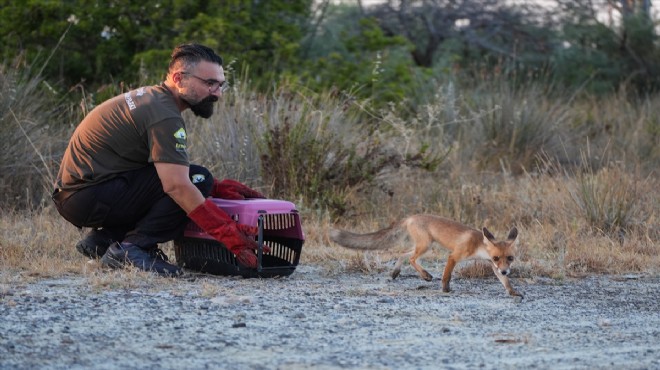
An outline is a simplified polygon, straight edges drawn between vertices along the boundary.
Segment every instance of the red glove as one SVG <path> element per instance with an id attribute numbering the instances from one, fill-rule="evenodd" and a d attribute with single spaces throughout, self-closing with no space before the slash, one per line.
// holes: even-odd
<path id="1" fill-rule="evenodd" d="M 237 224 L 238 229 L 242 232 L 247 236 L 258 236 L 258 228 L 256 227 L 243 224 Z"/>
<path id="2" fill-rule="evenodd" d="M 218 198 L 235 200 L 239 200 L 253 198 L 266 198 L 263 194 L 237 181 L 229 179 L 225 179 L 221 181 L 214 179 L 213 188 L 212 186 L 211 196 Z"/>
<path id="3" fill-rule="evenodd" d="M 188 217 L 204 230 L 207 233 L 227 247 L 236 257 L 241 264 L 251 268 L 257 268 L 257 258 L 254 252 L 258 246 L 254 239 L 247 237 L 242 229 L 247 229 L 251 233 L 255 228 L 245 225 L 239 225 L 233 220 L 210 199 L 205 199 L 207 200 L 188 214 Z M 270 248 L 264 245 L 263 250 L 267 254 L 270 250 Z"/>

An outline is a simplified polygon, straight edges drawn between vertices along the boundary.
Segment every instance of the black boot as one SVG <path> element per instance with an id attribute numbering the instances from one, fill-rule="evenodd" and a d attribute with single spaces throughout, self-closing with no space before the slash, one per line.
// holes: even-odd
<path id="1" fill-rule="evenodd" d="M 86 236 L 75 245 L 76 249 L 82 254 L 93 259 L 101 258 L 106 252 L 108 248 L 114 241 L 109 232 L 103 229 L 93 229 L 88 232 Z"/>
<path id="2" fill-rule="evenodd" d="M 166 261 L 166 257 L 162 251 L 156 247 L 145 249 L 135 244 L 124 242 L 114 242 L 108 249 L 101 259 L 101 263 L 105 266 L 113 268 L 122 268 L 127 265 L 132 265 L 144 271 L 155 272 L 162 276 L 171 277 L 179 276 L 183 274 L 183 270 L 177 266 L 171 264 Z"/>

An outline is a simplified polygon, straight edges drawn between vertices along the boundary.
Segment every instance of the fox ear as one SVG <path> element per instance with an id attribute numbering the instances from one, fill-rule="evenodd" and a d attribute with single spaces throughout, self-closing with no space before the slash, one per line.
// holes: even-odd
<path id="1" fill-rule="evenodd" d="M 482 228 L 484 229 L 482 229 L 484 237 L 488 240 L 492 242 L 494 239 L 494 237 L 492 233 L 485 227 Z"/>
<path id="2" fill-rule="evenodd" d="M 507 240 L 509 241 L 513 241 L 517 238 L 518 232 L 517 228 L 516 227 L 512 227 L 508 235 Z"/>

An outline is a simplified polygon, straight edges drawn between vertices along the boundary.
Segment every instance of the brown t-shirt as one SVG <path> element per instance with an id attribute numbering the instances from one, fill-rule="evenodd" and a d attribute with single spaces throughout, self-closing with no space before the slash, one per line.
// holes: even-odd
<path id="1" fill-rule="evenodd" d="M 186 149 L 186 133 L 184 121 L 171 93 L 164 85 L 137 88 L 136 89 L 108 100 L 95 108 L 86 116 L 74 132 L 65 153 L 60 167 L 56 186 L 65 190 L 78 189 L 113 178 L 119 173 L 141 168 L 155 162 L 161 162 L 190 165 Z"/>

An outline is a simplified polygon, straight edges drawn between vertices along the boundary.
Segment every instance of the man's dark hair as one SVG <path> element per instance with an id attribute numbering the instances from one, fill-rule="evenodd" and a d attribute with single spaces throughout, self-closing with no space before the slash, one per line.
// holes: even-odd
<path id="1" fill-rule="evenodd" d="M 218 55 L 210 48 L 200 44 L 190 43 L 192 44 L 183 44 L 176 46 L 171 55 L 171 60 L 169 66 L 169 71 L 171 72 L 179 68 L 188 69 L 194 66 L 203 60 L 214 63 L 222 66 L 223 62 L 222 58 Z"/>

